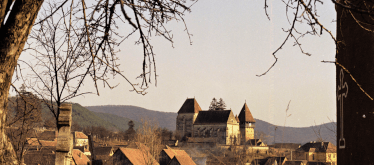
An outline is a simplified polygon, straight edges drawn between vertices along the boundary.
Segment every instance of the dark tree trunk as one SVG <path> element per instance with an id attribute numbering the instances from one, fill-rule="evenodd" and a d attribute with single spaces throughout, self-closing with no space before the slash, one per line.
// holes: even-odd
<path id="1" fill-rule="evenodd" d="M 374 32 L 373 34 L 374 27 L 364 23 L 374 23 L 373 19 L 361 14 L 337 6 L 337 38 L 338 42 L 336 58 L 337 58 L 336 72 L 337 98 L 337 143 L 338 165 L 365 164 L 374 164 L 373 150 L 374 144 L 374 102 L 364 92 L 374 97 Z M 357 84 L 361 84 L 362 90 Z M 374 5 L 369 3 L 365 5 Z"/>
<path id="2" fill-rule="evenodd" d="M 4 18 L 6 14 L 6 10 L 7 2 L 3 1 L 0 7 L 0 19 L 1 23 L 0 32 L 0 156 L 0 163 L 5 164 L 16 164 L 17 162 L 13 148 L 7 137 L 5 133 L 5 127 L 6 111 L 9 91 L 14 70 L 17 64 L 17 61 L 23 49 L 25 43 L 36 18 L 41 5 L 42 5 L 43 0 L 16 0 L 11 11 L 8 19 L 4 25 Z"/>

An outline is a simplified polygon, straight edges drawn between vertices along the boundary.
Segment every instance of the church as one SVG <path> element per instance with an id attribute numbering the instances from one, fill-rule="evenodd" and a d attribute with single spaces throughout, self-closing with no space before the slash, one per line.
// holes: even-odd
<path id="1" fill-rule="evenodd" d="M 187 98 L 186 100 L 178 112 L 176 123 L 176 130 L 181 138 L 193 143 L 199 143 L 210 142 L 222 144 L 227 145 L 238 145 L 247 143 L 249 140 L 254 139 L 254 135 L 255 121 L 246 103 L 244 103 L 243 107 L 240 112 L 238 116 L 234 116 L 232 110 L 223 110 L 207 111 L 203 111 L 195 99 L 196 98 Z"/>

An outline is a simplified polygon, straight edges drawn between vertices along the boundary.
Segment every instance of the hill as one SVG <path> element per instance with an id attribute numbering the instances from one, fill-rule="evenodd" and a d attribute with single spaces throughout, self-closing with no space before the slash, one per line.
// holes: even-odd
<path id="1" fill-rule="evenodd" d="M 87 109 L 79 104 L 75 103 L 72 103 L 72 114 L 73 122 L 77 124 L 82 127 L 95 126 L 101 126 L 107 129 L 112 130 L 124 131 L 128 129 L 128 123 L 130 119 L 110 114 L 92 112 Z M 42 106 L 42 117 L 44 121 L 48 118 L 53 117 L 52 113 L 49 110 L 47 106 L 43 105 Z M 139 127 L 141 123 L 134 121 L 135 125 L 135 129 Z"/>
<path id="2" fill-rule="evenodd" d="M 138 122 L 141 122 L 142 119 L 146 119 L 152 121 L 156 121 L 159 127 L 168 129 L 174 131 L 176 127 L 176 121 L 177 113 L 166 112 L 162 112 L 150 110 L 143 108 L 135 106 L 123 105 L 108 105 L 104 106 L 86 106 L 87 109 L 94 112 L 104 113 L 116 115 L 122 117 L 128 118 Z"/>
<path id="3" fill-rule="evenodd" d="M 256 126 L 255 130 L 258 135 L 262 133 L 265 141 L 269 144 L 274 143 L 274 134 L 275 136 L 275 143 L 305 143 L 311 141 L 316 141 L 319 136 L 324 140 L 329 141 L 336 144 L 335 139 L 335 133 L 329 129 L 336 130 L 336 123 L 328 123 L 320 125 L 307 127 L 289 127 L 277 126 L 267 122 L 256 118 Z M 86 108 L 91 111 L 95 112 L 111 114 L 119 116 L 124 117 L 140 122 L 142 118 L 145 118 L 157 121 L 160 127 L 164 127 L 170 130 L 174 131 L 176 127 L 176 121 L 177 113 L 163 112 L 156 111 L 143 108 L 135 106 L 123 105 L 108 105 L 104 106 L 87 106 Z"/>

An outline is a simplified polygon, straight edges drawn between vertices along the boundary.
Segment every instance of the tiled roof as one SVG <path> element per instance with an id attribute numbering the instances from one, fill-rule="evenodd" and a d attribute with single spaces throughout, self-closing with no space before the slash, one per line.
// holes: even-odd
<path id="1" fill-rule="evenodd" d="M 173 159 L 172 158 L 171 162 L 175 161 L 179 162 L 180 165 L 196 165 L 194 161 L 187 155 L 188 156 L 179 155 L 175 155 Z"/>
<path id="2" fill-rule="evenodd" d="M 251 113 L 246 103 L 245 103 L 241 111 L 240 112 L 238 117 L 240 122 L 249 122 L 254 123 L 256 122 Z"/>
<path id="3" fill-rule="evenodd" d="M 209 124 L 223 124 L 227 123 L 230 116 L 230 112 L 233 115 L 231 110 L 216 110 L 214 111 L 200 111 L 195 121 L 194 125 Z"/>
<path id="4" fill-rule="evenodd" d="M 73 155 L 72 153 L 73 160 L 76 165 L 87 165 L 90 161 L 89 159 L 84 153 L 77 149 L 73 149 Z"/>
<path id="5" fill-rule="evenodd" d="M 167 149 L 163 149 L 164 151 L 169 157 L 171 160 L 175 155 L 186 156 L 190 156 L 184 151 L 186 150 L 178 150 L 172 149 L 168 147 Z"/>
<path id="6" fill-rule="evenodd" d="M 201 109 L 199 105 L 195 99 L 196 98 L 188 98 L 184 103 L 178 112 L 178 114 L 181 113 L 199 113 L 197 112 L 201 111 Z"/>
<path id="7" fill-rule="evenodd" d="M 88 137 L 82 132 L 77 132 L 76 130 L 75 134 L 75 138 L 78 139 L 88 139 Z"/>
<path id="8" fill-rule="evenodd" d="M 148 164 L 148 161 L 151 161 L 153 165 L 159 165 L 159 164 L 152 156 L 149 152 L 142 152 L 140 149 L 126 148 L 121 147 L 116 151 L 115 155 L 118 154 L 117 152 L 122 152 L 133 165 L 141 165 Z M 113 163 L 115 163 L 114 161 Z"/>
<path id="9" fill-rule="evenodd" d="M 336 146 L 335 146 L 330 142 L 310 142 L 305 144 L 298 149 L 298 151 L 311 152 L 323 152 L 332 153 L 336 153 Z"/>

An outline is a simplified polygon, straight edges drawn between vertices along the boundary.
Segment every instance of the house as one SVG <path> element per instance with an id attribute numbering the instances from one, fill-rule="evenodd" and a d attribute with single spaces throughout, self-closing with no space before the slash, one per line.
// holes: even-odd
<path id="1" fill-rule="evenodd" d="M 74 164 L 77 165 L 88 165 L 90 162 L 89 158 L 81 151 L 78 149 L 73 149 L 72 155 L 73 161 Z"/>
<path id="2" fill-rule="evenodd" d="M 187 164 L 192 164 L 191 161 L 195 165 L 194 161 L 192 159 L 184 150 L 180 150 L 172 149 L 171 148 L 167 146 L 167 149 L 163 149 L 160 153 L 159 157 L 159 161 L 160 165 L 168 165 L 172 159 L 176 156 L 178 156 L 178 158 L 176 158 L 175 162 L 178 162 L 183 165 L 184 164 L 189 163 Z M 183 157 L 185 158 L 180 158 Z M 190 160 L 187 160 L 188 159 Z"/>
<path id="3" fill-rule="evenodd" d="M 179 155 L 175 155 L 168 165 L 196 165 L 194 161 L 187 155 L 188 156 Z"/>
<path id="4" fill-rule="evenodd" d="M 139 149 L 129 148 L 125 148 L 121 147 L 117 149 L 113 155 L 113 165 L 159 165 L 159 164 L 155 159 L 149 152 L 143 151 Z"/>
<path id="5" fill-rule="evenodd" d="M 295 161 L 296 160 L 306 160 L 309 162 L 329 162 L 333 165 L 335 165 L 337 162 L 336 146 L 334 145 L 330 142 L 310 142 L 303 145 L 293 153 Z"/>
<path id="6" fill-rule="evenodd" d="M 238 145 L 246 142 L 250 139 L 254 139 L 254 133 L 255 121 L 246 103 L 244 105 L 238 117 L 235 117 L 232 111 L 233 110 L 202 111 L 200 107 L 195 98 L 188 98 L 184 103 L 178 112 L 176 124 L 176 129 L 178 133 L 182 140 L 188 140 L 188 142 L 199 143 L 216 143 L 228 145 Z"/>
<path id="7" fill-rule="evenodd" d="M 73 134 L 74 146 L 84 146 L 88 145 L 88 136 L 83 133 L 83 132 L 74 131 Z"/>

